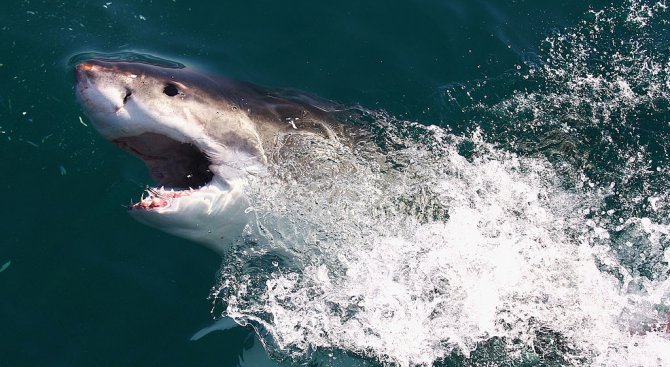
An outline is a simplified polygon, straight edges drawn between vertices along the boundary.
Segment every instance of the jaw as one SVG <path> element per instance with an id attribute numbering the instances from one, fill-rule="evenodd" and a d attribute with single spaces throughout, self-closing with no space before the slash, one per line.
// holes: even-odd
<path id="1" fill-rule="evenodd" d="M 222 174 L 227 168 L 212 163 L 208 155 L 202 152 L 196 144 L 176 141 L 156 133 L 146 133 L 136 136 L 113 139 L 114 144 L 133 153 L 144 161 L 152 177 L 158 183 L 157 187 L 147 188 L 138 202 L 128 205 L 129 213 L 140 222 L 169 233 L 200 243 L 220 254 L 225 254 L 230 245 L 239 237 L 245 226 L 254 219 L 244 211 L 250 206 L 244 194 L 247 179 L 242 176 L 224 179 Z"/>
<path id="2" fill-rule="evenodd" d="M 198 189 L 175 191 L 171 189 L 159 188 L 154 188 L 147 190 L 148 195 L 138 202 L 129 206 L 129 212 L 136 220 L 150 226 L 180 237 L 186 238 L 199 243 L 222 255 L 226 253 L 230 247 L 240 236 L 247 225 L 253 221 L 253 214 L 247 213 L 249 204 L 244 194 L 244 181 L 227 183 L 225 191 L 216 183 L 209 184 Z"/>
<path id="3" fill-rule="evenodd" d="M 143 133 L 143 134 L 115 139 L 113 143 L 143 160 L 157 186 L 146 188 L 140 200 L 128 206 L 129 213 L 140 222 L 169 233 L 200 243 L 220 254 L 224 254 L 231 243 L 237 239 L 252 218 L 244 212 L 249 205 L 244 194 L 246 179 L 242 176 L 224 179 L 222 173 L 227 169 L 216 164 L 194 143 L 177 141 L 157 133 Z"/>

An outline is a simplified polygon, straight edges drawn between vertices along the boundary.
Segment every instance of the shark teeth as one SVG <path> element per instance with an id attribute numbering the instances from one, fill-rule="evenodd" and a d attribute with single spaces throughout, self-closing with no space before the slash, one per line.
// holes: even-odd
<path id="1" fill-rule="evenodd" d="M 191 189 L 187 190 L 175 191 L 173 189 L 167 190 L 164 187 L 158 188 L 147 187 L 143 193 L 141 194 L 140 201 L 136 203 L 131 203 L 128 208 L 130 210 L 146 210 L 170 206 L 173 200 L 181 197 L 188 196 L 196 190 Z"/>

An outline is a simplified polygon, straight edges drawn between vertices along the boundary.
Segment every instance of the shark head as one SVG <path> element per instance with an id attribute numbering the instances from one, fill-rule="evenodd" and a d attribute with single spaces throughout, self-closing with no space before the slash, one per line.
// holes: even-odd
<path id="1" fill-rule="evenodd" d="M 101 59 L 89 59 L 75 64 L 75 91 L 86 115 L 102 136 L 143 160 L 156 183 L 156 187 L 148 188 L 140 201 L 129 206 L 129 213 L 142 223 L 203 244 L 223 255 L 247 228 L 254 229 L 257 225 L 245 192 L 251 175 L 267 175 L 269 161 L 283 154 L 289 155 L 300 137 L 337 141 L 342 127 L 330 118 L 329 110 L 334 104 L 291 90 L 274 90 L 235 80 L 206 74 L 174 63 L 160 65 L 153 62 Z"/>
<path id="2" fill-rule="evenodd" d="M 149 188 L 141 200 L 129 206 L 129 213 L 139 221 L 167 232 L 199 242 L 222 254 L 253 220 L 244 189 L 250 175 L 262 175 L 266 173 L 267 159 L 265 148 L 280 136 L 300 129 L 289 119 L 294 115 L 312 115 L 319 112 L 308 104 L 275 97 L 266 90 L 251 84 L 207 75 L 183 67 L 175 68 L 134 61 L 93 60 L 82 61 L 75 66 L 76 94 L 86 115 L 102 136 L 143 160 L 156 183 L 156 187 Z M 330 133 L 326 125 L 317 128 L 301 126 L 303 132 L 321 134 L 327 138 Z"/>

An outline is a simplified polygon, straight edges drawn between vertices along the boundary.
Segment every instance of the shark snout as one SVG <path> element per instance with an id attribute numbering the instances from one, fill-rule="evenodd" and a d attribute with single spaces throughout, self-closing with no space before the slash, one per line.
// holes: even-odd
<path id="1" fill-rule="evenodd" d="M 84 82 L 89 82 L 94 79 L 96 66 L 94 64 L 87 62 L 81 62 L 75 65 L 75 79 L 78 85 Z"/>
<path id="2" fill-rule="evenodd" d="M 109 79 L 109 69 L 102 65 L 97 64 L 91 61 L 84 61 L 75 65 L 75 88 L 77 96 L 82 104 L 89 113 L 116 113 L 126 102 L 130 93 L 118 80 Z"/>

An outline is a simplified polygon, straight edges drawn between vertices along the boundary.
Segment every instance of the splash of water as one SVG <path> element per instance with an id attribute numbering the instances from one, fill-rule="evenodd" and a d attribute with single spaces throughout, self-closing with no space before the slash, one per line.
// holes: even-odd
<path id="1" fill-rule="evenodd" d="M 495 363 L 543 363 L 549 365 L 670 365 L 670 344 L 664 331 L 670 300 L 670 225 L 668 221 L 668 139 L 670 135 L 670 64 L 666 39 L 657 35 L 666 28 L 665 4 L 630 1 L 624 6 L 591 12 L 576 28 L 547 37 L 544 60 L 518 76 L 528 86 L 493 104 L 477 102 L 468 90 L 467 121 L 478 126 L 472 132 L 456 135 L 446 129 L 397 121 L 380 112 L 361 111 L 356 120 L 369 120 L 370 139 L 350 146 L 303 140 L 287 153 L 278 146 L 271 177 L 253 179 L 249 193 L 261 232 L 250 231 L 240 250 L 225 263 L 213 295 L 224 300 L 226 314 L 255 327 L 272 356 L 300 361 L 314 354 L 339 350 L 397 365 L 428 365 L 460 355 L 475 365 L 479 357 Z M 456 90 L 446 92 L 457 100 Z"/>

